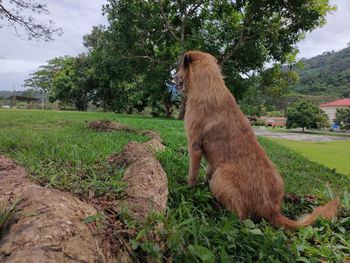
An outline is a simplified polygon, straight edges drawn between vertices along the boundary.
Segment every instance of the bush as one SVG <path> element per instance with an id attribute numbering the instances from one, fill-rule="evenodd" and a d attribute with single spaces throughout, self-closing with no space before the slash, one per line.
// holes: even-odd
<path id="1" fill-rule="evenodd" d="M 335 123 L 341 126 L 341 128 L 348 129 L 350 129 L 350 108 L 344 109 L 343 107 L 342 109 L 338 109 L 336 110 L 336 114 Z"/>

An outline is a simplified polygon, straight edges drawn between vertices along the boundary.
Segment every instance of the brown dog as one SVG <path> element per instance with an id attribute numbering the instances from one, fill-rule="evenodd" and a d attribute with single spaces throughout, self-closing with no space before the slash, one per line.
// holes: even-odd
<path id="1" fill-rule="evenodd" d="M 267 220 L 273 225 L 293 229 L 311 224 L 319 216 L 329 219 L 335 216 L 337 212 L 339 201 L 335 200 L 317 208 L 310 214 L 298 221 L 290 220 L 281 214 L 281 204 L 284 193 L 284 187 L 282 178 L 258 142 L 248 121 L 237 105 L 235 100 L 231 93 L 226 87 L 216 59 L 209 54 L 197 51 L 190 51 L 185 54 L 174 80 L 178 88 L 183 91 L 187 99 L 185 118 L 185 126 L 188 142 L 188 147 L 190 158 L 190 165 L 188 182 L 190 186 L 195 186 L 202 156 L 207 160 L 206 176 L 210 183 L 210 188 L 213 194 L 228 210 L 237 214 L 240 219 L 253 218 L 263 218 Z"/>

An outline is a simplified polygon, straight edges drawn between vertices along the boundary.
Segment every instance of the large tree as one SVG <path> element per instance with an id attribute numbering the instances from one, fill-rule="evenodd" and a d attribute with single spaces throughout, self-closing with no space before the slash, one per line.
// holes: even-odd
<path id="1" fill-rule="evenodd" d="M 56 58 L 51 60 L 45 65 L 39 67 L 39 70 L 33 73 L 30 78 L 25 81 L 25 86 L 39 90 L 43 93 L 48 95 L 51 102 L 58 101 L 74 105 L 77 110 L 82 111 L 86 111 L 89 103 L 92 99 L 97 88 L 97 81 L 95 78 L 94 70 L 91 64 L 91 59 L 84 54 L 82 54 L 76 57 L 70 57 L 68 56 Z"/>
<path id="2" fill-rule="evenodd" d="M 63 62 L 63 66 L 54 76 L 52 83 L 52 89 L 50 93 L 50 101 L 60 100 L 59 101 L 73 104 L 78 111 L 86 111 L 87 109 L 96 85 L 92 68 L 91 69 L 90 64 L 89 57 L 88 59 L 84 53 L 76 57 L 67 57 Z"/>
<path id="3" fill-rule="evenodd" d="M 146 89 L 143 86 L 143 81 L 142 74 L 133 74 L 133 70 L 125 65 L 124 64 L 124 60 L 115 51 L 115 45 L 110 39 L 111 33 L 102 26 L 94 27 L 92 31 L 89 35 L 84 36 L 84 44 L 88 49 L 89 53 L 88 56 L 92 66 L 95 78 L 97 82 L 92 100 L 95 105 L 100 107 L 105 111 L 112 111 L 132 113 L 134 109 L 141 112 L 147 104 L 147 95 L 143 94 Z"/>
<path id="4" fill-rule="evenodd" d="M 315 128 L 319 126 L 320 128 L 324 127 L 329 126 L 329 120 L 327 115 L 318 106 L 314 104 L 310 101 L 301 99 L 293 103 L 287 110 L 286 117 L 287 115 L 287 128 L 294 128 L 301 127 L 303 133 L 306 128 Z"/>
<path id="5" fill-rule="evenodd" d="M 133 76 L 142 75 L 145 96 L 149 98 L 151 105 L 159 105 L 159 101 L 168 116 L 171 112 L 173 103 L 167 86 L 172 78 L 170 72 L 176 68 L 179 58 L 184 51 L 191 49 L 198 49 L 209 52 L 218 58 L 228 85 L 238 99 L 242 98 L 247 86 L 245 82 L 253 73 L 261 70 L 267 61 L 272 61 L 284 63 L 289 55 L 295 52 L 295 44 L 303 38 L 304 34 L 324 24 L 326 14 L 334 9 L 327 0 L 283 1 L 266 0 L 214 1 L 207 0 L 191 1 L 143 1 L 109 0 L 103 10 L 107 16 L 109 23 L 105 31 L 107 48 L 104 52 L 113 57 L 116 71 L 123 72 L 121 78 L 116 81 L 127 82 L 133 80 Z"/>
<path id="6" fill-rule="evenodd" d="M 53 85 L 52 87 L 53 81 L 53 79 L 56 73 L 63 69 L 65 61 L 69 58 L 67 57 L 59 57 L 50 60 L 44 65 L 40 66 L 38 70 L 31 74 L 30 73 L 30 78 L 25 80 L 24 86 L 26 87 L 40 90 L 42 93 L 46 94 L 52 91 Z"/>
<path id="7" fill-rule="evenodd" d="M 28 39 L 41 39 L 46 41 L 53 40 L 54 35 L 62 35 L 62 29 L 54 26 L 54 22 L 51 20 L 44 22 L 35 18 L 37 16 L 44 14 L 49 14 L 49 11 L 46 5 L 36 1 L 30 0 L 0 0 L 0 20 L 7 20 L 7 26 L 12 27 L 18 36 L 22 37 L 21 31 L 24 30 L 26 33 Z"/>

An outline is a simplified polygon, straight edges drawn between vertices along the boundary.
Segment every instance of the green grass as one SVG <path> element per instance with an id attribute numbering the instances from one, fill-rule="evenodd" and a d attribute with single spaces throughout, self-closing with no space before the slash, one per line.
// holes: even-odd
<path id="1" fill-rule="evenodd" d="M 339 219 L 332 222 L 318 220 L 314 226 L 291 232 L 273 228 L 267 222 L 254 223 L 249 220 L 241 221 L 234 215 L 219 207 L 201 177 L 199 187 L 189 188 L 186 184 L 188 165 L 187 144 L 183 126 L 183 122 L 179 121 L 120 115 L 109 113 L 90 113 L 39 111 L 20 111 L 0 110 L 0 154 L 5 154 L 15 159 L 28 170 L 33 178 L 42 184 L 73 192 L 84 198 L 88 195 L 89 189 L 93 189 L 97 196 L 108 195 L 118 197 L 124 186 L 120 182 L 123 171 L 107 165 L 106 159 L 110 154 L 118 153 L 129 140 L 146 141 L 146 137 L 123 132 L 100 133 L 89 130 L 86 126 L 87 120 L 104 119 L 115 120 L 138 129 L 150 129 L 159 131 L 167 146 L 166 151 L 158 155 L 160 161 L 167 174 L 169 183 L 169 197 L 167 213 L 163 219 L 165 227 L 160 236 L 165 245 L 161 250 L 152 240 L 141 238 L 147 229 L 147 225 L 134 239 L 130 241 L 140 262 L 144 262 L 144 255 L 160 258 L 164 261 L 171 257 L 174 262 L 319 262 L 323 260 L 330 262 L 340 262 L 344 259 L 350 259 L 350 196 L 343 193 L 350 188 L 350 179 L 314 162 L 311 162 L 299 154 L 267 138 L 259 138 L 260 142 L 283 176 L 285 181 L 286 192 L 301 195 L 314 195 L 319 198 L 313 202 L 303 198 L 298 203 L 284 202 L 283 212 L 291 218 L 308 211 L 314 206 L 329 200 L 332 191 L 342 197 L 342 209 Z"/>
<path id="2" fill-rule="evenodd" d="M 329 168 L 335 170 L 340 173 L 345 174 L 350 176 L 350 140 L 345 141 L 345 140 L 325 142 L 315 142 L 295 141 L 283 139 L 273 139 L 283 145 L 296 151 L 310 160 L 316 162 Z"/>
<path id="3" fill-rule="evenodd" d="M 20 200 L 17 200 L 17 201 L 11 204 L 7 202 L 0 202 L 0 241 L 5 234 L 9 227 L 9 225 L 15 221 L 16 213 L 16 207 L 20 202 Z"/>

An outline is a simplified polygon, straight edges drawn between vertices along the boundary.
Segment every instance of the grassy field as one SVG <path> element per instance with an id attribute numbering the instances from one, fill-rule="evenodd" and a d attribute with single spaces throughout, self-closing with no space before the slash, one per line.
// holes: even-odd
<path id="1" fill-rule="evenodd" d="M 274 139 L 275 141 L 296 151 L 310 160 L 314 161 L 331 169 L 335 169 L 337 172 L 345 174 L 350 176 L 350 141 L 341 141 L 319 142 L 313 142 L 295 141 L 283 139 Z"/>
<path id="2" fill-rule="evenodd" d="M 186 184 L 188 158 L 185 135 L 183 129 L 183 122 L 179 121 L 120 115 L 109 113 L 93 113 L 38 111 L 20 111 L 0 110 L 0 152 L 15 159 L 26 168 L 33 178 L 43 185 L 57 188 L 72 192 L 84 198 L 88 196 L 88 189 L 93 189 L 98 197 L 106 195 L 117 198 L 123 188 L 119 181 L 124 171 L 109 167 L 106 160 L 110 154 L 118 153 L 129 140 L 146 141 L 145 137 L 125 132 L 99 133 L 88 129 L 85 121 L 100 119 L 110 119 L 140 129 L 151 129 L 159 132 L 167 145 L 167 150 L 157 156 L 167 174 L 169 183 L 169 197 L 167 213 L 163 219 L 165 227 L 160 234 L 165 246 L 161 249 L 151 240 L 136 238 L 130 241 L 134 250 L 134 255 L 142 263 L 145 255 L 166 261 L 171 258 L 173 262 L 319 262 L 323 260 L 330 262 L 341 262 L 345 259 L 350 259 L 350 196 L 346 192 L 350 187 L 350 179 L 327 168 L 310 161 L 299 154 L 269 139 L 261 138 L 260 142 L 283 176 L 287 193 L 300 196 L 300 200 L 292 203 L 288 198 L 284 203 L 283 212 L 291 218 L 311 210 L 313 206 L 327 201 L 334 193 L 342 198 L 342 208 L 339 218 L 331 222 L 319 219 L 315 225 L 293 232 L 272 228 L 267 222 L 254 223 L 250 220 L 240 221 L 233 215 L 218 207 L 202 177 L 198 187 L 191 189 Z M 302 195 L 313 195 L 318 198 L 313 202 Z M 142 229 L 138 228 L 141 234 L 145 232 L 147 226 Z"/>

